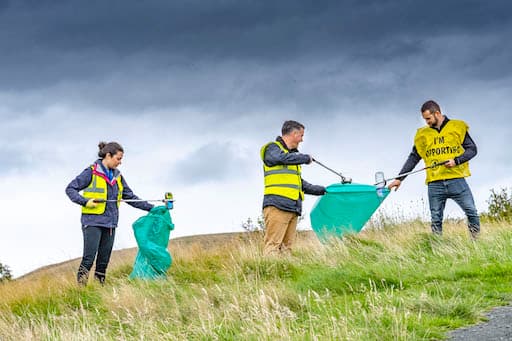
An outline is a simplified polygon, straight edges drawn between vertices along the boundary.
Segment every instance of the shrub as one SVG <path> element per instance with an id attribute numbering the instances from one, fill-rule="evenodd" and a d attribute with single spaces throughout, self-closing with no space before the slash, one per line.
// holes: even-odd
<path id="1" fill-rule="evenodd" d="M 8 266 L 1 263 L 0 264 L 0 282 L 7 281 L 12 279 L 12 276 L 10 268 Z"/>
<path id="2" fill-rule="evenodd" d="M 242 222 L 241 227 L 245 230 L 249 232 L 263 232 L 265 231 L 265 227 L 264 220 L 262 215 L 260 215 L 260 216 L 256 218 L 256 222 L 252 219 L 249 217 L 246 221 Z"/>
<path id="3" fill-rule="evenodd" d="M 484 215 L 491 221 L 500 221 L 498 220 L 512 221 L 512 192 L 510 195 L 505 188 L 500 189 L 502 190 L 496 191 L 491 188 L 491 195 L 487 201 L 488 205 L 488 213 Z"/>

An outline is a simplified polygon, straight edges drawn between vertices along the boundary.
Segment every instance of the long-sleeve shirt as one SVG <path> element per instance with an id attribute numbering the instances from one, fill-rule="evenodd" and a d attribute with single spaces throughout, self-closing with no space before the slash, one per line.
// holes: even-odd
<path id="1" fill-rule="evenodd" d="M 477 147 L 470 135 L 467 131 L 462 144 L 464 150 L 463 154 L 459 156 L 454 158 L 456 165 L 463 164 L 461 163 L 467 162 L 474 157 L 477 153 Z M 413 146 L 412 150 L 402 168 L 399 174 L 403 174 L 412 171 L 419 162 L 421 160 L 421 156 L 419 155 L 415 146 Z M 449 118 L 445 116 L 445 118 L 439 129 L 433 128 L 440 132 L 442 130 L 449 120 Z M 397 179 L 402 181 L 407 177 L 405 176 L 401 177 L 397 177 Z"/>

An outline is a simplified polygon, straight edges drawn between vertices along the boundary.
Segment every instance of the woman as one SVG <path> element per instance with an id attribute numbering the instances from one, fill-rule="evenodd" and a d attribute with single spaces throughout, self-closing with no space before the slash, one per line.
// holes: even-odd
<path id="1" fill-rule="evenodd" d="M 121 199 L 139 199 L 132 191 L 117 168 L 121 163 L 124 151 L 121 145 L 115 142 L 99 142 L 98 159 L 67 185 L 66 193 L 73 202 L 82 206 L 82 213 L 81 220 L 84 243 L 83 257 L 77 273 L 77 280 L 80 285 L 87 285 L 88 274 L 97 255 L 94 278 L 103 284 L 105 280 L 106 272 L 114 242 L 115 232 L 118 222 L 119 204 Z M 132 206 L 147 211 L 151 210 L 154 206 L 143 200 L 142 202 L 128 202 Z M 78 193 L 83 190 L 82 194 Z"/>

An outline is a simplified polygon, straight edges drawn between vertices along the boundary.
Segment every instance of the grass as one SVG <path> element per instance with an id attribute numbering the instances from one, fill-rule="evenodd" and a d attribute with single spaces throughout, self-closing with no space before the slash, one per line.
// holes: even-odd
<path id="1" fill-rule="evenodd" d="M 75 264 L 61 267 L 59 271 L 50 268 L 0 286 L 0 340 L 72 340 L 193 339 L 216 340 L 306 339 L 317 340 L 420 340 L 443 339 L 447 331 L 483 320 L 484 312 L 492 307 L 509 303 L 512 298 L 512 229 L 508 223 L 484 225 L 481 238 L 476 242 L 471 242 L 464 224 L 447 224 L 443 238 L 432 236 L 420 221 L 371 229 L 322 246 L 311 233 L 302 235 L 292 256 L 281 258 L 266 258 L 261 255 L 261 236 L 257 235 L 228 239 L 216 246 L 190 242 L 170 245 L 174 261 L 167 280 L 151 281 L 132 281 L 127 279 L 134 256 L 115 257 L 109 269 L 108 283 L 103 287 L 93 283 L 81 290 L 74 283 Z"/>

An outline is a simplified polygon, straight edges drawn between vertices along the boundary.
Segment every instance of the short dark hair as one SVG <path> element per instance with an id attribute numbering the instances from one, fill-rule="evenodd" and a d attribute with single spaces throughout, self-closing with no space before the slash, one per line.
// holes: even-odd
<path id="1" fill-rule="evenodd" d="M 111 142 L 107 143 L 102 141 L 101 143 L 100 141 L 98 145 L 99 149 L 98 156 L 103 159 L 109 152 L 113 157 L 119 151 L 124 153 L 123 147 L 118 143 L 116 142 Z"/>
<path id="2" fill-rule="evenodd" d="M 427 110 L 432 114 L 436 112 L 436 111 L 441 112 L 441 108 L 440 108 L 439 104 L 432 100 L 429 100 L 424 103 L 421 108 L 421 113 L 425 112 Z"/>
<path id="3" fill-rule="evenodd" d="M 286 135 L 290 133 L 295 130 L 300 130 L 305 128 L 304 125 L 296 121 L 290 120 L 288 120 L 283 123 L 281 131 L 282 135 Z"/>

